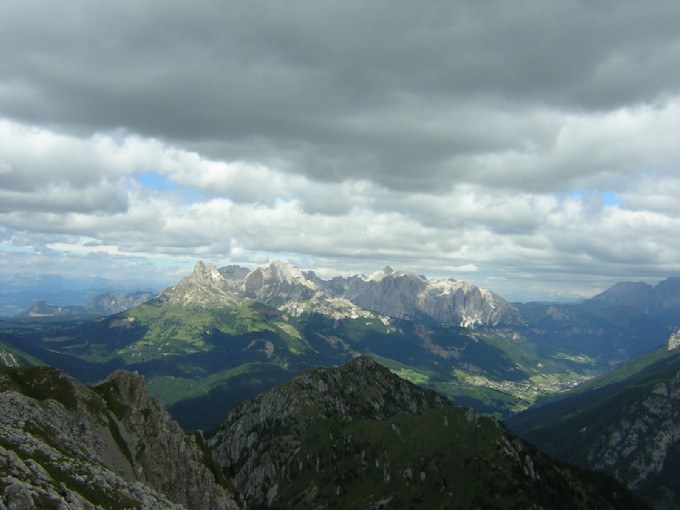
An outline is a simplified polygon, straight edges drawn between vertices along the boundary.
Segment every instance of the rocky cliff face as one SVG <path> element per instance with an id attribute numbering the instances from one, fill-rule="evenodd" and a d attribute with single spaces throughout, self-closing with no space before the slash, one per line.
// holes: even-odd
<path id="1" fill-rule="evenodd" d="M 231 412 L 209 444 L 222 468 L 233 473 L 236 485 L 246 499 L 249 508 L 357 508 L 643 508 L 634 497 L 614 481 L 557 464 L 511 435 L 496 421 L 482 417 L 473 411 L 454 407 L 443 396 L 419 388 L 401 379 L 368 358 L 356 358 L 344 366 L 334 369 L 315 369 L 240 406 Z"/>
<path id="2" fill-rule="evenodd" d="M 618 367 L 611 372 L 588 382 L 584 387 L 560 399 L 510 418 L 507 422 L 521 435 L 551 454 L 572 463 L 607 473 L 624 483 L 656 508 L 680 508 L 680 492 L 677 488 L 677 480 L 680 475 L 680 342 L 680 330 L 671 335 L 666 346 Z"/>
<path id="3" fill-rule="evenodd" d="M 3 369 L 0 375 L 0 507 L 29 509 L 56 508 L 231 509 L 237 508 L 218 471 L 211 469 L 211 459 L 200 435 L 186 436 L 155 398 L 149 397 L 142 376 L 121 371 L 115 373 L 97 389 L 86 387 L 52 368 L 36 367 L 29 369 Z"/>
<path id="4" fill-rule="evenodd" d="M 672 379 L 655 384 L 644 397 L 634 401 L 619 410 L 617 417 L 587 449 L 587 464 L 592 468 L 610 473 L 633 489 L 640 489 L 657 476 L 669 461 L 669 454 L 679 446 L 680 438 L 680 372 L 677 372 Z"/>
<path id="5" fill-rule="evenodd" d="M 427 317 L 443 325 L 457 325 L 468 327 L 483 325 L 495 326 L 502 322 L 515 323 L 519 320 L 519 314 L 511 305 L 494 293 L 465 282 L 448 279 L 430 279 L 411 273 L 395 272 L 389 266 L 369 277 L 352 277 L 346 291 L 346 297 L 355 304 L 364 308 L 393 317 L 409 319 L 420 319 Z"/>

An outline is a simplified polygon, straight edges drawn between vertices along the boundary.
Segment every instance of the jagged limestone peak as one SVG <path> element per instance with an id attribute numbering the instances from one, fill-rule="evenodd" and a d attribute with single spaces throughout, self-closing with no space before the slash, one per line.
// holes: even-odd
<path id="1" fill-rule="evenodd" d="M 199 261 L 191 274 L 181 279 L 179 283 L 164 290 L 159 296 L 161 301 L 177 304 L 187 307 L 216 308 L 237 305 L 242 300 L 230 288 L 230 282 L 225 278 L 214 264 Z"/>
<path id="2" fill-rule="evenodd" d="M 670 351 L 676 349 L 680 346 L 680 330 L 677 331 L 671 335 L 667 343 L 667 347 L 668 351 Z"/>
<path id="3" fill-rule="evenodd" d="M 374 272 L 366 279 L 369 281 L 380 281 L 388 277 L 392 276 L 396 276 L 395 272 L 391 266 L 387 265 L 382 269 Z"/>
<path id="4" fill-rule="evenodd" d="M 205 263 L 201 260 L 199 260 L 190 276 L 191 279 L 197 282 L 212 283 L 223 281 L 223 277 L 216 266 L 212 263 Z"/>

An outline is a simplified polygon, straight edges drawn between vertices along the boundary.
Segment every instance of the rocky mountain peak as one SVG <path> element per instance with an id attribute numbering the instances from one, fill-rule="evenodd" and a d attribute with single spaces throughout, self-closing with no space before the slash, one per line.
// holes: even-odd
<path id="1" fill-rule="evenodd" d="M 131 372 L 123 369 L 114 371 L 106 380 L 104 384 L 108 384 L 110 392 L 109 396 L 115 399 L 126 410 L 134 410 L 134 412 L 147 412 L 151 407 L 151 398 L 148 391 L 144 377 L 137 372 Z"/>
<path id="2" fill-rule="evenodd" d="M 177 284 L 161 292 L 158 298 L 162 301 L 167 301 L 185 307 L 196 307 L 209 308 L 230 307 L 238 304 L 241 300 L 232 290 L 233 282 L 228 281 L 214 264 L 199 261 L 191 274 L 185 277 Z"/>
<path id="3" fill-rule="evenodd" d="M 205 263 L 202 261 L 198 261 L 194 268 L 192 274 L 188 277 L 191 282 L 197 284 L 201 284 L 213 286 L 218 286 L 223 283 L 224 279 L 217 267 L 211 263 Z"/>
<path id="4" fill-rule="evenodd" d="M 240 405 L 231 412 L 209 443 L 223 469 L 233 469 L 238 473 L 236 479 L 238 487 L 252 503 L 261 504 L 266 502 L 275 478 L 290 459 L 290 453 L 300 446 L 311 423 L 319 419 L 339 424 L 368 419 L 379 420 L 400 413 L 420 414 L 435 407 L 451 405 L 446 398 L 432 391 L 422 389 L 398 377 L 368 357 L 358 357 L 338 368 L 315 368 L 294 378 L 289 382 Z"/>
<path id="5" fill-rule="evenodd" d="M 508 433 L 502 425 L 473 411 L 452 406 L 446 398 L 402 380 L 369 358 L 359 357 L 338 368 L 315 368 L 283 385 L 241 405 L 231 412 L 209 444 L 221 468 L 235 473 L 235 483 L 250 508 L 395 508 L 403 506 L 422 508 L 498 508 L 501 497 L 503 508 L 553 508 L 557 497 L 566 508 L 642 508 L 632 496 L 613 482 L 598 480 L 603 486 L 592 484 L 586 475 L 570 468 L 558 465 Z"/>
<path id="6" fill-rule="evenodd" d="M 219 268 L 219 271 L 222 276 L 229 281 L 234 282 L 239 282 L 242 280 L 251 272 L 248 268 L 236 265 L 230 265 L 223 267 Z"/>
<path id="7" fill-rule="evenodd" d="M 669 337 L 667 344 L 667 350 L 669 351 L 677 349 L 680 345 L 680 330 L 678 330 Z"/>
<path id="8" fill-rule="evenodd" d="M 366 356 L 360 356 L 335 369 L 313 369 L 293 379 L 293 384 L 316 405 L 322 406 L 328 414 L 336 414 L 350 421 L 358 416 L 380 419 L 402 412 L 420 414 L 429 408 L 449 404 L 448 400 L 437 393 L 423 389 L 395 375 L 388 369 Z"/>
<path id="9" fill-rule="evenodd" d="M 308 279 L 302 271 L 296 267 L 276 259 L 267 268 L 258 268 L 248 274 L 243 280 L 241 288 L 245 296 L 275 307 L 285 308 L 294 305 L 296 301 L 311 299 L 319 290 L 314 279 Z"/>
<path id="10" fill-rule="evenodd" d="M 384 268 L 373 273 L 367 278 L 370 281 L 380 281 L 385 278 L 390 276 L 395 275 L 395 271 L 387 264 Z"/>
<path id="11" fill-rule="evenodd" d="M 306 283 L 307 281 L 303 273 L 298 268 L 280 260 L 273 260 L 265 272 L 267 279 L 275 282 L 292 284 L 294 282 Z"/>
<path id="12" fill-rule="evenodd" d="M 110 292 L 96 296 L 90 300 L 86 306 L 87 310 L 99 315 L 112 315 L 129 309 L 153 298 L 154 296 L 151 292 L 139 291 L 127 295 L 116 292 Z"/>
<path id="13" fill-rule="evenodd" d="M 208 306 L 211 299 L 219 301 L 228 298 L 214 291 L 231 294 L 230 300 L 246 298 L 256 300 L 285 312 L 297 315 L 307 312 L 321 313 L 335 317 L 382 315 L 407 320 L 422 319 L 443 324 L 468 327 L 483 326 L 495 326 L 503 322 L 511 323 L 519 321 L 519 314 L 516 309 L 494 293 L 465 282 L 448 279 L 429 279 L 411 272 L 396 271 L 388 265 L 367 277 L 361 274 L 350 278 L 336 277 L 329 281 L 322 280 L 312 271 L 304 272 L 292 265 L 275 259 L 266 267 L 256 268 L 253 272 L 235 265 L 217 269 L 213 264 L 197 263 L 193 273 L 162 293 L 160 297 L 185 304 L 198 304 Z"/>
<path id="14" fill-rule="evenodd" d="M 466 327 L 485 326 L 493 326 L 503 322 L 511 323 L 519 321 L 519 314 L 517 310 L 498 295 L 469 283 L 450 279 L 429 279 L 414 273 L 394 271 L 388 267 L 367 277 L 351 279 L 344 295 L 353 303 L 368 310 L 393 317 L 411 320 L 416 319 L 426 319 L 446 325 L 457 325 Z"/>

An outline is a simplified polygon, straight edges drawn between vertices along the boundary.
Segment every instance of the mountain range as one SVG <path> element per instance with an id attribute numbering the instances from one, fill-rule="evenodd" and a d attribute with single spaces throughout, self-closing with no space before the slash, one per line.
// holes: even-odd
<path id="1" fill-rule="evenodd" d="M 658 315 L 677 310 L 680 305 L 680 277 L 670 277 L 654 286 L 644 282 L 619 282 L 604 292 L 595 296 L 588 301 L 591 305 L 609 307 L 614 306 L 632 308 L 647 314 Z"/>
<path id="2" fill-rule="evenodd" d="M 375 497 L 387 480 L 368 470 L 365 451 L 385 453 L 377 462 L 384 468 L 386 458 L 398 459 L 404 443 L 396 444 L 384 421 L 407 411 L 418 417 L 444 412 L 425 407 L 410 411 L 407 397 L 399 411 L 384 411 L 396 402 L 372 398 L 368 388 L 377 384 L 382 394 L 397 396 L 406 387 L 385 383 L 390 372 L 456 403 L 469 407 L 476 423 L 488 423 L 480 413 L 506 419 L 514 431 L 556 457 L 585 468 L 602 470 L 624 482 L 657 509 L 680 507 L 672 480 L 677 479 L 676 404 L 680 318 L 680 278 L 669 278 L 656 285 L 622 282 L 582 303 L 509 303 L 494 293 L 465 282 L 437 279 L 385 268 L 369 275 L 323 279 L 277 260 L 266 267 L 254 269 L 197 262 L 193 272 L 153 298 L 111 315 L 96 317 L 17 318 L 0 322 L 0 364 L 7 366 L 52 365 L 88 384 L 100 386 L 111 373 L 138 372 L 184 430 L 218 431 L 207 438 L 220 468 L 208 466 L 229 497 L 238 502 L 240 492 L 230 492 L 229 483 L 236 483 L 251 507 L 294 503 L 312 508 L 336 500 L 377 506 L 391 500 L 421 502 L 425 492 L 447 493 L 426 470 L 421 493 L 416 490 L 419 473 L 409 459 L 391 464 L 408 488 L 373 499 L 351 480 L 361 479 Z M 433 422 L 403 418 L 392 424 L 418 441 L 427 455 L 453 446 L 427 442 L 414 431 L 434 427 Z M 363 380 L 367 395 L 348 389 L 350 396 L 322 390 L 347 379 Z M 270 452 L 287 451 L 287 459 L 256 452 L 257 464 L 248 464 L 249 437 Z M 322 462 L 321 450 L 337 461 L 342 477 Z M 386 376 L 382 382 L 365 380 L 364 370 Z M 433 456 L 427 459 L 440 470 L 454 469 Z M 320 431 L 310 445 L 300 429 Z M 525 488 L 519 493 L 536 497 L 536 489 Z M 283 415 L 267 415 L 270 404 Z M 381 416 L 371 415 L 370 408 L 383 409 Z M 443 494 L 436 505 L 450 504 Z M 295 463 L 283 465 L 294 451 Z M 329 372 L 316 367 L 342 366 Z M 379 430 L 380 446 L 371 441 Z M 349 469 L 360 461 L 361 471 Z M 355 437 L 369 438 L 355 445 Z"/>
<path id="3" fill-rule="evenodd" d="M 389 266 L 368 276 L 338 277 L 323 281 L 312 271 L 304 272 L 282 261 L 274 261 L 267 267 L 250 270 L 237 266 L 217 267 L 212 264 L 199 262 L 191 275 L 184 279 L 177 285 L 165 290 L 160 297 L 191 304 L 198 289 L 211 288 L 263 303 L 296 316 L 306 313 L 321 313 L 336 318 L 370 316 L 369 312 L 394 318 L 441 324 L 447 326 L 473 327 L 477 325 L 496 325 L 500 323 L 515 323 L 519 316 L 514 308 L 494 293 L 465 282 L 448 279 L 431 279 L 411 273 L 394 271 Z"/>
<path id="4" fill-rule="evenodd" d="M 0 369 L 0 503 L 6 508 L 160 509 L 313 508 L 510 508 L 629 509 L 646 508 L 625 487 L 605 476 L 567 466 L 536 451 L 494 420 L 454 406 L 442 396 L 409 383 L 369 359 L 359 357 L 336 369 L 316 368 L 233 409 L 215 435 L 205 441 L 201 434 L 185 434 L 147 390 L 141 375 L 119 370 L 95 387 L 86 387 L 51 367 Z"/>
<path id="5" fill-rule="evenodd" d="M 53 274 L 26 276 L 18 274 L 10 275 L 0 275 L 0 317 L 12 317 L 25 311 L 38 301 L 43 301 L 49 304 L 63 306 L 84 305 L 93 298 L 106 293 L 113 292 L 125 295 L 140 291 L 150 291 L 155 295 L 159 291 L 153 289 L 163 288 L 154 282 L 140 280 L 136 281 L 112 280 L 97 276 L 91 277 L 69 277 Z"/>
<path id="6" fill-rule="evenodd" d="M 120 313 L 96 319 L 43 322 L 28 319 L 0 322 L 0 359 L 9 365 L 45 363 L 59 368 L 92 385 L 117 368 L 137 370 L 146 376 L 152 393 L 160 397 L 183 428 L 212 430 L 222 418 L 215 410 L 215 401 L 227 409 L 314 366 L 336 366 L 358 355 L 370 355 L 401 376 L 452 398 L 455 402 L 498 417 L 507 416 L 662 344 L 680 325 L 680 308 L 672 308 L 672 285 L 657 285 L 669 295 L 663 315 L 632 307 L 634 286 L 627 303 L 619 300 L 610 306 L 599 298 L 576 304 L 509 303 L 494 293 L 464 282 L 426 277 L 385 268 L 368 276 L 338 277 L 327 280 L 279 261 L 255 270 L 235 266 L 219 267 L 198 261 L 192 273 L 151 299 Z"/>

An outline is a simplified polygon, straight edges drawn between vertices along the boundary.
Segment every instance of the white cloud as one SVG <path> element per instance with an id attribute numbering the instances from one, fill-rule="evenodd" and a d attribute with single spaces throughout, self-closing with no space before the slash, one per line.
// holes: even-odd
<path id="1" fill-rule="evenodd" d="M 123 1 L 95 6 L 79 0 L 58 4 L 33 0 L 0 5 L 0 230 L 0 248 L 9 260 L 0 271 L 97 272 L 128 274 L 174 274 L 199 257 L 219 262 L 262 263 L 276 256 L 328 273 L 369 272 L 386 264 L 421 273 L 474 278 L 476 282 L 523 297 L 592 293 L 619 279 L 659 279 L 680 271 L 676 258 L 679 209 L 680 45 L 676 23 L 680 10 L 673 2 L 607 2 L 604 8 L 554 1 L 419 3 L 300 2 L 293 5 L 264 2 L 202 2 L 199 7 Z"/>

